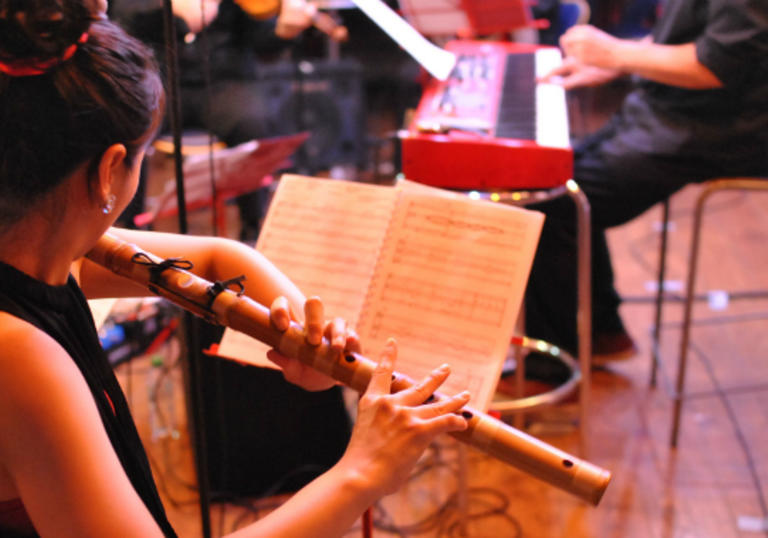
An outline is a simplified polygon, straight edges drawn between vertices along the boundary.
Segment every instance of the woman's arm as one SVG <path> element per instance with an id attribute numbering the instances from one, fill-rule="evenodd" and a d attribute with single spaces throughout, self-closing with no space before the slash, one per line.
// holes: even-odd
<path id="1" fill-rule="evenodd" d="M 0 359 L 0 463 L 11 477 L 36 528 L 42 536 L 73 537 L 112 536 L 117 528 L 122 536 L 160 537 L 160 530 L 131 485 L 110 444 L 88 387 L 70 357 L 55 341 L 27 323 L 0 312 L 0 335 L 4 343 Z M 455 413 L 469 401 L 466 393 L 431 404 L 423 404 L 448 376 L 447 368 L 437 369 L 417 386 L 391 395 L 390 387 L 396 353 L 394 343 L 387 345 L 361 403 L 350 444 L 339 463 L 293 496 L 288 502 L 263 519 L 236 533 L 236 537 L 340 536 L 377 498 L 398 488 L 424 449 L 438 434 L 465 429 L 466 421 Z"/>
<path id="2" fill-rule="evenodd" d="M 112 228 L 109 232 L 163 259 L 177 257 L 193 263 L 191 272 L 209 281 L 226 280 L 243 275 L 246 295 L 257 302 L 270 308 L 272 320 L 281 331 L 286 329 L 291 318 L 304 324 L 307 341 L 313 345 L 319 345 L 324 335 L 337 350 L 361 351 L 357 335 L 338 317 L 326 323 L 322 302 L 317 298 L 306 299 L 300 290 L 275 266 L 253 248 L 234 240 L 212 237 L 136 231 Z M 87 298 L 151 296 L 147 288 L 114 273 L 87 259 L 82 259 L 74 264 L 73 271 Z M 272 350 L 266 356 L 280 367 L 286 380 L 309 390 L 324 390 L 334 385 L 334 380 L 294 359 L 289 359 Z"/>
<path id="3" fill-rule="evenodd" d="M 233 538 L 246 538 L 266 536 L 273 538 L 293 538 L 299 536 L 340 537 L 367 508 L 373 505 L 380 497 L 393 492 L 404 482 L 422 452 L 438 434 L 466 429 L 466 421 L 455 413 L 468 402 L 469 394 L 463 393 L 434 404 L 423 404 L 444 381 L 450 373 L 446 366 L 437 369 L 415 387 L 390 395 L 392 377 L 397 353 L 395 342 L 390 340 L 383 351 L 366 392 L 360 400 L 355 425 L 349 445 L 341 459 L 335 466 L 303 488 L 279 508 L 255 524 L 233 534 Z"/>
<path id="4" fill-rule="evenodd" d="M 247 296 L 268 307 L 278 296 L 286 296 L 297 319 L 303 319 L 304 294 L 278 269 L 266 258 L 251 247 L 236 241 L 222 238 L 139 231 L 113 228 L 109 232 L 162 258 L 180 257 L 193 263 L 192 272 L 208 280 L 225 280 L 242 275 L 246 277 L 244 284 Z M 78 263 L 73 269 L 87 298 L 149 296 L 150 292 L 146 288 L 113 273 L 86 259 Z"/>

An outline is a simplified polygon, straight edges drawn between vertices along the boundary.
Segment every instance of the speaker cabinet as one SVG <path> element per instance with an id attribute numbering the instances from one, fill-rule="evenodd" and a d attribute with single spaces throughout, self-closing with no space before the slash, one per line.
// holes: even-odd
<path id="1" fill-rule="evenodd" d="M 364 140 L 365 124 L 362 72 L 360 64 L 353 60 L 299 60 L 294 62 L 281 62 L 259 65 L 257 69 L 257 81 L 269 114 L 268 131 L 282 134 L 309 131 L 312 135 L 297 153 L 294 159 L 299 172 L 310 174 L 329 169 L 335 165 L 353 165 L 363 168 L 365 159 L 365 147 Z"/>
<path id="2" fill-rule="evenodd" d="M 345 450 L 351 431 L 351 421 L 345 407 L 339 386 L 323 392 L 308 392 L 285 381 L 280 371 L 244 365 L 205 354 L 201 360 L 202 398 L 209 484 L 212 499 L 267 496 L 279 493 L 296 491 L 337 462 Z"/>

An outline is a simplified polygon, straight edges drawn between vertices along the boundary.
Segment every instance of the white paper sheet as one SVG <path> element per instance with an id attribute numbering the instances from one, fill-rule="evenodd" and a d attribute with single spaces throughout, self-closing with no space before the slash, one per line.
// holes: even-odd
<path id="1" fill-rule="evenodd" d="M 456 63 L 456 56 L 452 53 L 441 48 L 430 42 L 387 5 L 379 0 L 353 0 L 357 6 L 434 77 L 440 80 L 446 80 Z"/>
<path id="2" fill-rule="evenodd" d="M 395 337 L 400 351 L 396 369 L 416 380 L 443 363 L 450 363 L 453 374 L 442 390 L 451 394 L 467 388 L 473 393 L 472 405 L 486 411 L 496 387 L 522 299 L 543 220 L 541 213 L 484 201 L 409 182 L 390 187 L 288 175 L 282 177 L 256 247 L 292 279 L 306 295 L 319 295 L 325 303 L 327 318 L 341 316 L 358 329 L 366 356 L 375 360 L 388 337 Z M 264 357 L 267 347 L 236 331 L 227 330 L 219 348 L 220 355 L 263 366 L 272 365 Z"/>

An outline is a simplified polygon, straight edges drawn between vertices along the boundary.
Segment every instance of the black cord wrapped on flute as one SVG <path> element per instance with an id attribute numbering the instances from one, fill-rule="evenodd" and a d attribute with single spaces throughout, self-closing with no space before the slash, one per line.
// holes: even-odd
<path id="1" fill-rule="evenodd" d="M 311 346 L 305 340 L 302 326 L 293 322 L 286 331 L 279 331 L 271 322 L 268 308 L 237 292 L 199 277 L 186 270 L 182 261 L 174 259 L 163 260 L 107 233 L 87 255 L 89 259 L 120 275 L 147 286 L 152 292 L 211 322 L 242 332 L 278 350 L 284 355 L 297 359 L 359 392 L 364 392 L 375 368 L 375 362 L 359 354 L 338 354 L 325 339 L 319 346 Z M 467 430 L 449 434 L 457 439 L 548 483 L 595 505 L 599 503 L 610 481 L 610 471 L 575 457 L 481 412 L 465 407 L 461 412 L 468 422 Z M 391 389 L 396 392 L 411 387 L 415 383 L 405 375 L 395 374 Z"/>

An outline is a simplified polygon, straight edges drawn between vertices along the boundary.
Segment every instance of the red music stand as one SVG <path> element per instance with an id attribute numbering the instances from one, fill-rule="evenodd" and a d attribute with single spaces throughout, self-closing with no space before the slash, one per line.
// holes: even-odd
<path id="1" fill-rule="evenodd" d="M 230 148 L 214 150 L 213 157 L 214 175 L 215 181 L 212 187 L 209 157 L 207 153 L 201 153 L 187 157 L 184 164 L 185 195 L 187 210 L 191 211 L 210 206 L 215 206 L 217 213 L 217 225 L 220 235 L 226 235 L 225 205 L 228 200 L 272 184 L 274 171 L 292 166 L 290 157 L 309 137 L 310 133 L 304 132 L 298 134 L 252 141 Z M 166 218 L 174 215 L 178 212 L 175 180 L 168 180 L 162 193 L 148 201 L 149 210 L 134 217 L 134 223 L 140 228 L 148 225 L 158 218 Z"/>
<path id="2" fill-rule="evenodd" d="M 477 36 L 489 35 L 524 28 L 536 27 L 537 23 L 533 19 L 530 8 L 530 3 L 523 0 L 461 0 L 461 5 L 468 18 L 472 35 Z"/>

